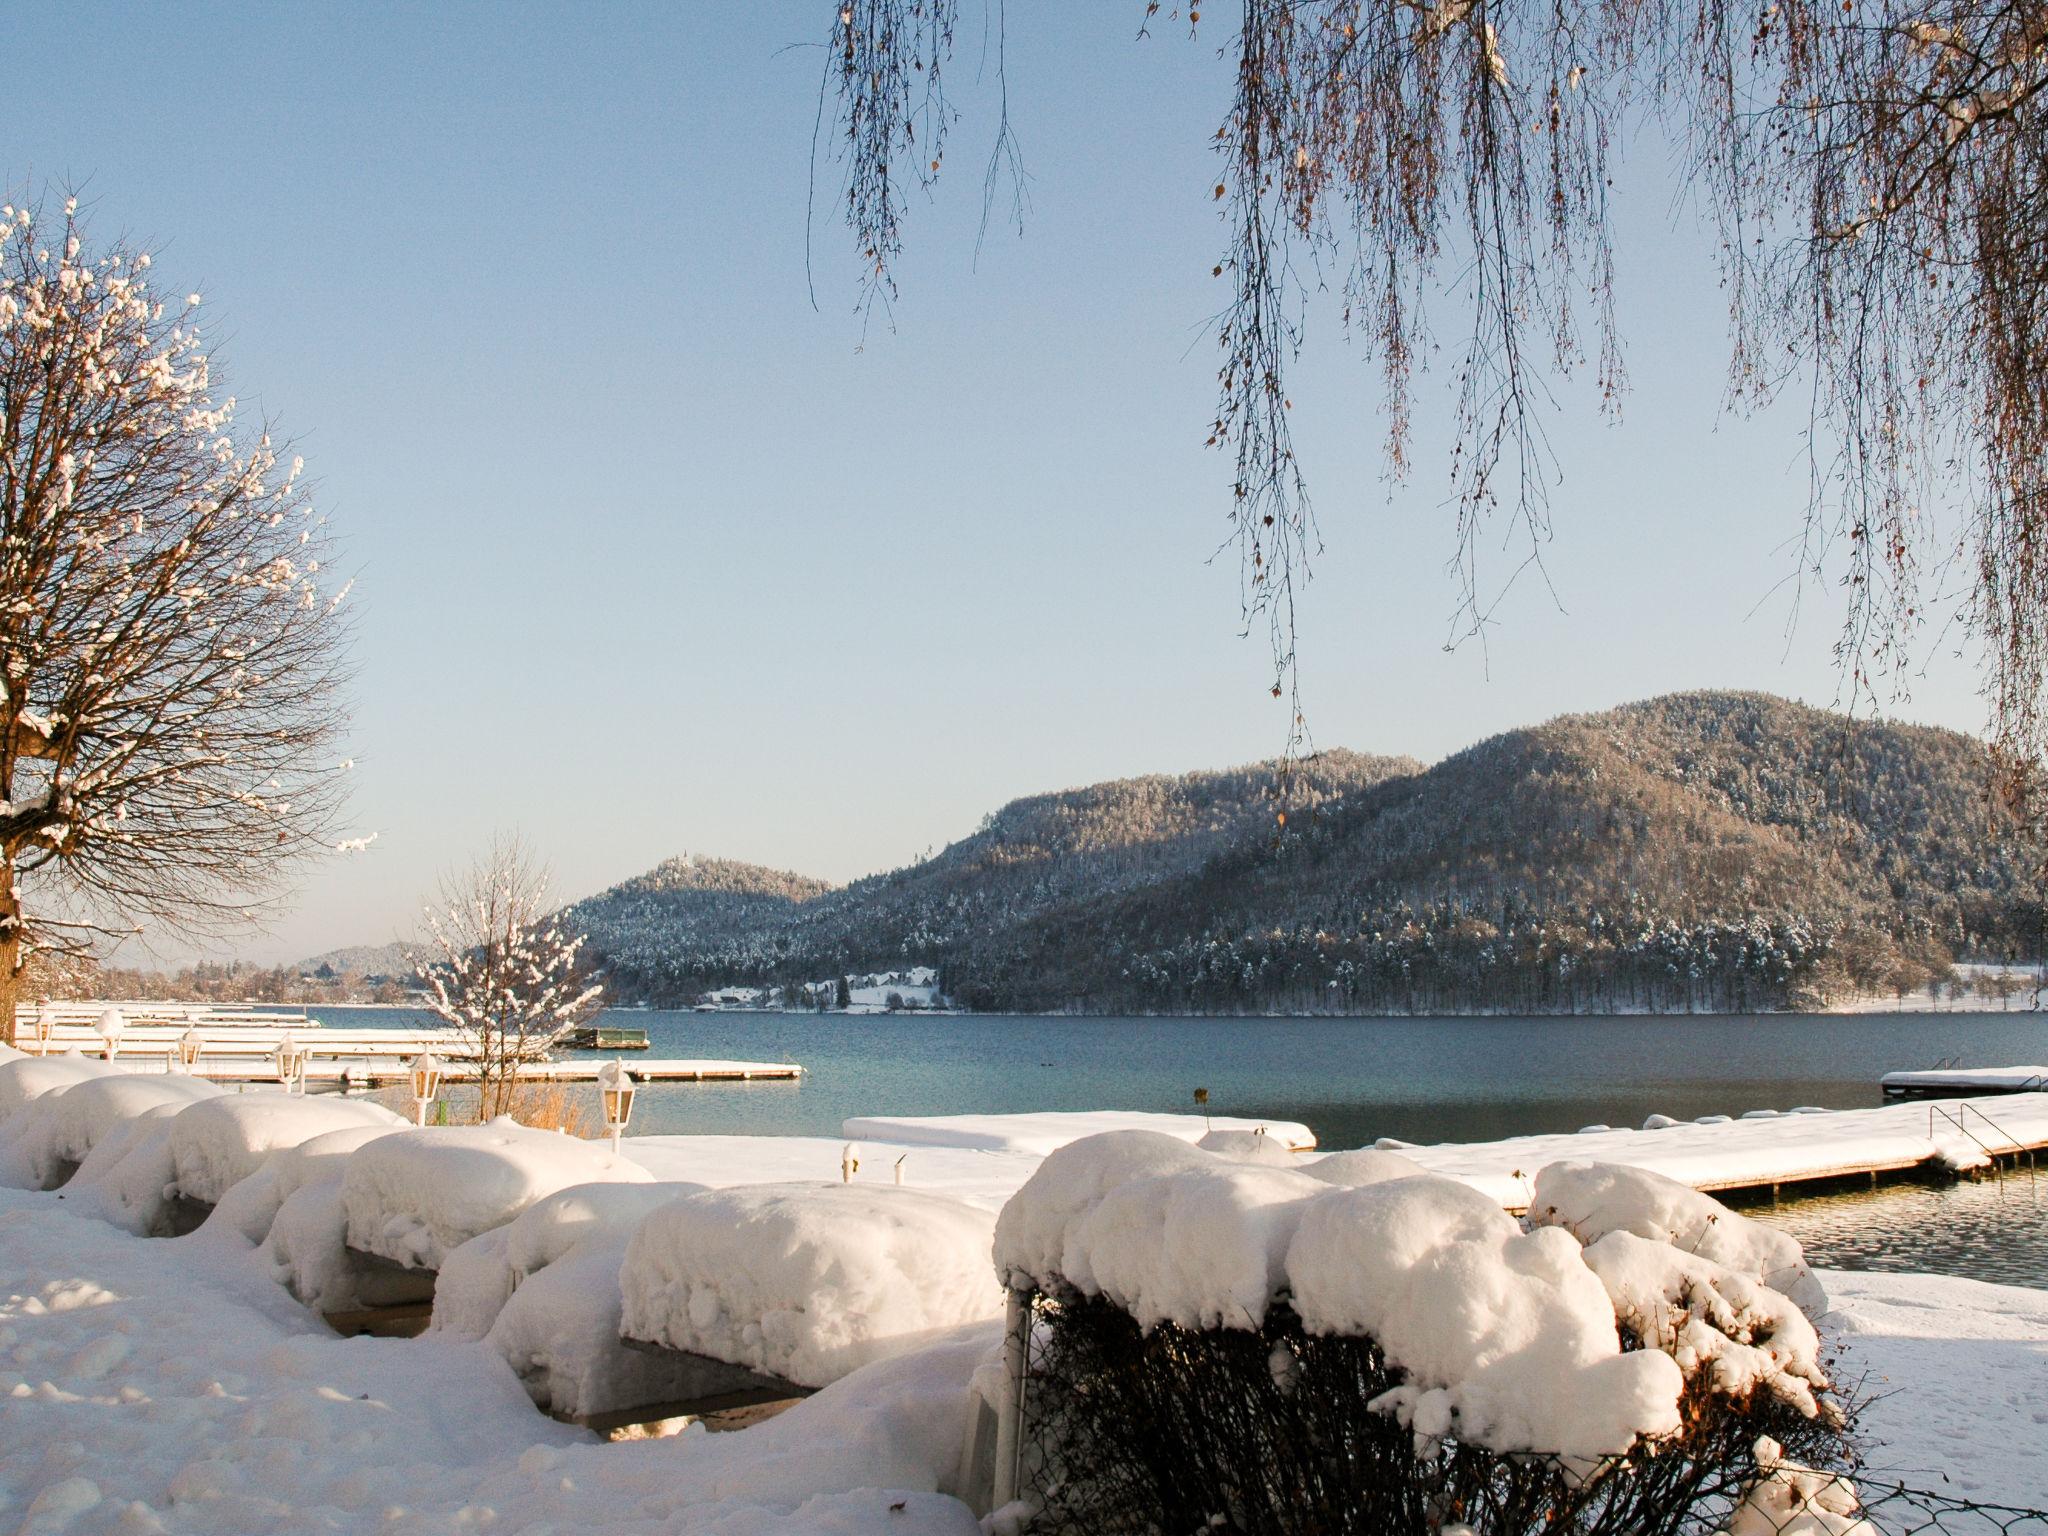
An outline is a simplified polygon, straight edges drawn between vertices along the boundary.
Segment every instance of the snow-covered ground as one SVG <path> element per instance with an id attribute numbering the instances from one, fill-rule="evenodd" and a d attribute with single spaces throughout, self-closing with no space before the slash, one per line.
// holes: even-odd
<path id="1" fill-rule="evenodd" d="M 1865 1398 L 1881 1475 L 2012 1504 L 2048 1505 L 2048 1477 L 2030 1453 L 2048 1420 L 2048 1294 L 1915 1276 L 1827 1276 L 1830 1304 L 1791 1243 L 1687 1187 L 1732 1169 L 1750 1178 L 1886 1155 L 1981 1158 L 1967 1134 L 1949 1145 L 1927 1104 L 1395 1151 L 1297 1154 L 1297 1126 L 1211 1128 L 1198 1118 L 1120 1115 L 859 1122 L 877 1138 L 629 1137 L 622 1150 L 513 1126 L 410 1130 L 379 1114 L 278 1095 L 227 1096 L 185 1079 L 137 1079 L 0 1056 L 0 1532 L 47 1533 L 454 1531 L 970 1532 L 977 1526 L 955 1494 L 967 1438 L 991 1397 L 1000 1271 L 1105 1293 L 1139 1317 L 1245 1327 L 1284 1289 L 1312 1328 L 1371 1332 L 1415 1379 L 1397 1409 L 1422 1432 L 1454 1418 L 1496 1448 L 1599 1451 L 1671 1422 L 1680 1369 L 1765 1385 L 1794 1402 L 1820 1381 L 1819 1343 L 1795 1304 L 1829 1313 L 1833 1379 Z M 537 1415 L 637 1406 L 682 1356 L 627 1352 L 621 1333 L 823 1388 L 803 1405 L 741 1434 L 607 1446 Z M 438 1271 L 432 1330 L 418 1341 L 341 1340 L 308 1307 L 370 1302 L 350 1247 Z M 218 1205 L 190 1237 L 143 1239 L 170 1197 Z M 2048 1137 L 2048 1093 L 1991 1100 L 2001 1123 Z M 1684 1295 L 1714 1306 L 1664 1341 Z M 1617 1354 L 1617 1316 L 1657 1349 Z M 1560 1418 L 1556 1384 L 1575 1371 L 1586 1386 Z"/>
<path id="2" fill-rule="evenodd" d="M 70 1214 L 53 1196 L 0 1189 L 0 1528 L 30 1536 L 150 1536 L 294 1536 L 298 1533 L 578 1532 L 601 1536 L 665 1533 L 883 1533 L 966 1536 L 977 1528 L 963 1505 L 934 1491 L 956 1464 L 969 1378 L 990 1344 L 986 1329 L 871 1369 L 742 1434 L 687 1433 L 670 1439 L 607 1445 L 537 1414 L 510 1368 L 483 1343 L 338 1338 L 275 1286 L 242 1246 L 205 1232 L 178 1240 L 145 1240 Z"/>
<path id="3" fill-rule="evenodd" d="M 508 1366 L 484 1344 L 335 1338 L 247 1262 L 248 1251 L 209 1234 L 152 1242 L 73 1216 L 52 1195 L 0 1190 L 0 1530 L 92 1536 L 380 1532 L 777 1533 L 973 1533 L 965 1507 L 937 1493 L 959 1452 L 960 1406 L 991 1339 L 987 1329 L 858 1373 L 775 1419 L 739 1434 L 605 1445 L 535 1414 Z M 2048 1292 L 1926 1276 L 1824 1274 L 1840 1349 L 1835 1375 L 1875 1397 L 1862 1418 L 1878 1469 L 1984 1501 L 2040 1507 L 2048 1501 Z"/>

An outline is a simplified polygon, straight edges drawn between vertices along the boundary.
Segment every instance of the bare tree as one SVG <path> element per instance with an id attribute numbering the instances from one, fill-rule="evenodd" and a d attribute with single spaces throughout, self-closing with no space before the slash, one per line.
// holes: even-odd
<path id="1" fill-rule="evenodd" d="M 1748 408 L 1789 393 L 1809 400 L 1811 488 L 1802 508 L 1808 570 L 1846 550 L 1848 611 L 1838 650 L 1854 697 L 1905 658 L 1953 559 L 1966 574 L 1961 614 L 1982 636 L 1993 734 L 2007 789 L 2024 800 L 2048 739 L 2048 0 L 1279 0 L 1239 0 L 1233 89 L 1214 142 L 1221 159 L 1213 194 L 1222 215 L 1219 402 L 1209 441 L 1234 455 L 1231 504 L 1246 619 L 1270 622 L 1276 697 L 1293 684 L 1294 594 L 1318 545 L 1314 517 L 1292 441 L 1288 379 L 1314 290 L 1333 289 L 1342 322 L 1378 364 L 1385 390 L 1386 463 L 1406 475 L 1414 370 L 1437 340 L 1424 310 L 1447 288 L 1457 434 L 1448 471 L 1458 538 L 1459 635 L 1480 631 L 1505 580 L 1480 578 L 1481 534 L 1504 514 L 1509 574 L 1541 562 L 1556 471 L 1543 431 L 1549 382 L 1589 366 L 1609 408 L 1627 383 L 1614 318 L 1609 155 L 1616 140 L 1647 125 L 1687 146 L 1689 183 L 1717 235 L 1731 322 L 1730 401 Z M 837 95 L 846 213 L 866 267 L 863 295 L 891 295 L 890 268 L 902 245 L 903 187 L 934 178 L 952 112 L 941 87 L 959 0 L 834 0 L 826 83 Z M 1014 163 L 1006 120 L 994 165 Z"/>
<path id="2" fill-rule="evenodd" d="M 344 626 L 324 581 L 329 549 L 295 459 L 265 432 L 240 427 L 232 397 L 222 397 L 198 321 L 199 295 L 168 303 L 150 289 L 150 255 L 118 245 L 90 253 L 72 201 L 55 220 L 22 206 L 0 207 L 0 1039 L 14 1040 L 16 991 L 30 954 L 78 954 L 149 919 L 183 934 L 213 933 L 245 921 L 280 891 L 297 860 L 329 846 L 343 781 L 333 755 Z"/>
<path id="3" fill-rule="evenodd" d="M 517 1095 L 519 1066 L 544 1052 L 564 1030 L 590 1017 L 601 1005 L 602 989 L 578 964 L 585 935 L 570 933 L 547 903 L 549 876 L 516 837 L 499 837 L 471 865 L 444 878 L 437 898 L 426 910 L 426 924 L 436 958 L 419 966 L 419 975 L 431 992 L 429 1006 L 460 1039 L 465 1056 L 475 1061 L 479 1077 L 481 1119 L 509 1113 Z"/>

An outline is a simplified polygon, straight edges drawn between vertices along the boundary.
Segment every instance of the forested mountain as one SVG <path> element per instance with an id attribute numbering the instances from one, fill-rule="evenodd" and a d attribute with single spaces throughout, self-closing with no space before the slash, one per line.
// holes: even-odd
<path id="1" fill-rule="evenodd" d="M 670 862 L 575 909 L 622 993 L 678 1002 L 713 983 L 793 981 L 904 964 L 934 964 L 954 999 L 977 1008 L 1430 1010 L 1802 1005 L 1853 990 L 1920 984 L 1955 958 L 2036 953 L 2042 924 L 2033 860 L 1988 797 L 1983 747 L 1953 731 L 1863 723 L 1760 694 L 1688 693 L 1505 733 L 1425 769 L 1414 761 L 1331 752 L 1283 779 L 1274 766 L 1121 781 L 1015 801 L 932 859 L 842 888 L 720 861 Z"/>
<path id="2" fill-rule="evenodd" d="M 604 967 L 615 997 L 683 1001 L 708 984 L 782 974 L 791 952 L 787 929 L 799 908 L 833 890 L 827 882 L 742 862 L 683 855 L 571 907 L 569 921 L 591 934 L 591 956 Z"/>

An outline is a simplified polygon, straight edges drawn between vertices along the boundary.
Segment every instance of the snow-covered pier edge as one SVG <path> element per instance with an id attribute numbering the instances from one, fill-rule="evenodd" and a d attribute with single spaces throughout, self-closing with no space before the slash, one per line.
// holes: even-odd
<path id="1" fill-rule="evenodd" d="M 1549 1163 L 1583 1158 L 1645 1168 L 1708 1192 L 1739 1195 L 1776 1192 L 1782 1188 L 1933 1174 L 1969 1174 L 2036 1157 L 2048 1149 L 2048 1091 L 1900 1102 L 1866 1109 L 1754 1111 L 1740 1118 L 1710 1116 L 1701 1121 L 1675 1122 L 1656 1115 L 1639 1131 L 1598 1126 L 1570 1134 L 1525 1136 L 1480 1143 L 1449 1143 L 1417 1147 L 1381 1142 L 1431 1170 L 1477 1185 L 1513 1212 L 1526 1209 L 1535 1172 Z"/>

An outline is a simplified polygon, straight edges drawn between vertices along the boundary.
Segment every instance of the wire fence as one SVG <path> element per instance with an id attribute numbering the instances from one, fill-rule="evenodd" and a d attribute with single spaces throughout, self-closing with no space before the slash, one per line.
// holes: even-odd
<path id="1" fill-rule="evenodd" d="M 1618 1457 L 1575 1458 L 1495 1452 L 1449 1437 L 1428 1448 L 1375 1403 L 1401 1380 L 1369 1337 L 1311 1337 L 1283 1304 L 1257 1329 L 1144 1328 L 1104 1299 L 1040 1293 L 1031 1298 L 1023 1409 L 1023 1490 L 1037 1512 L 1029 1530 L 1071 1536 L 1196 1531 L 1208 1536 L 1915 1536 L 2048 1536 L 2048 1510 L 1998 1504 L 1941 1487 L 1943 1473 L 1868 1462 L 1842 1416 L 1806 1417 L 1764 1391 L 1731 1400 L 1695 1383 L 1682 1403 L 1683 1429 Z"/>
<path id="2" fill-rule="evenodd" d="M 1923 1533 L 1941 1533 L 1945 1536 L 2048 1536 L 2048 1510 L 1986 1503 L 1901 1482 L 1887 1482 L 1883 1476 L 1866 1469 L 1854 1477 L 1861 1517 L 1884 1536 L 1919 1536 Z M 2044 1463 L 2048 1463 L 2048 1447 L 2044 1447 Z"/>

